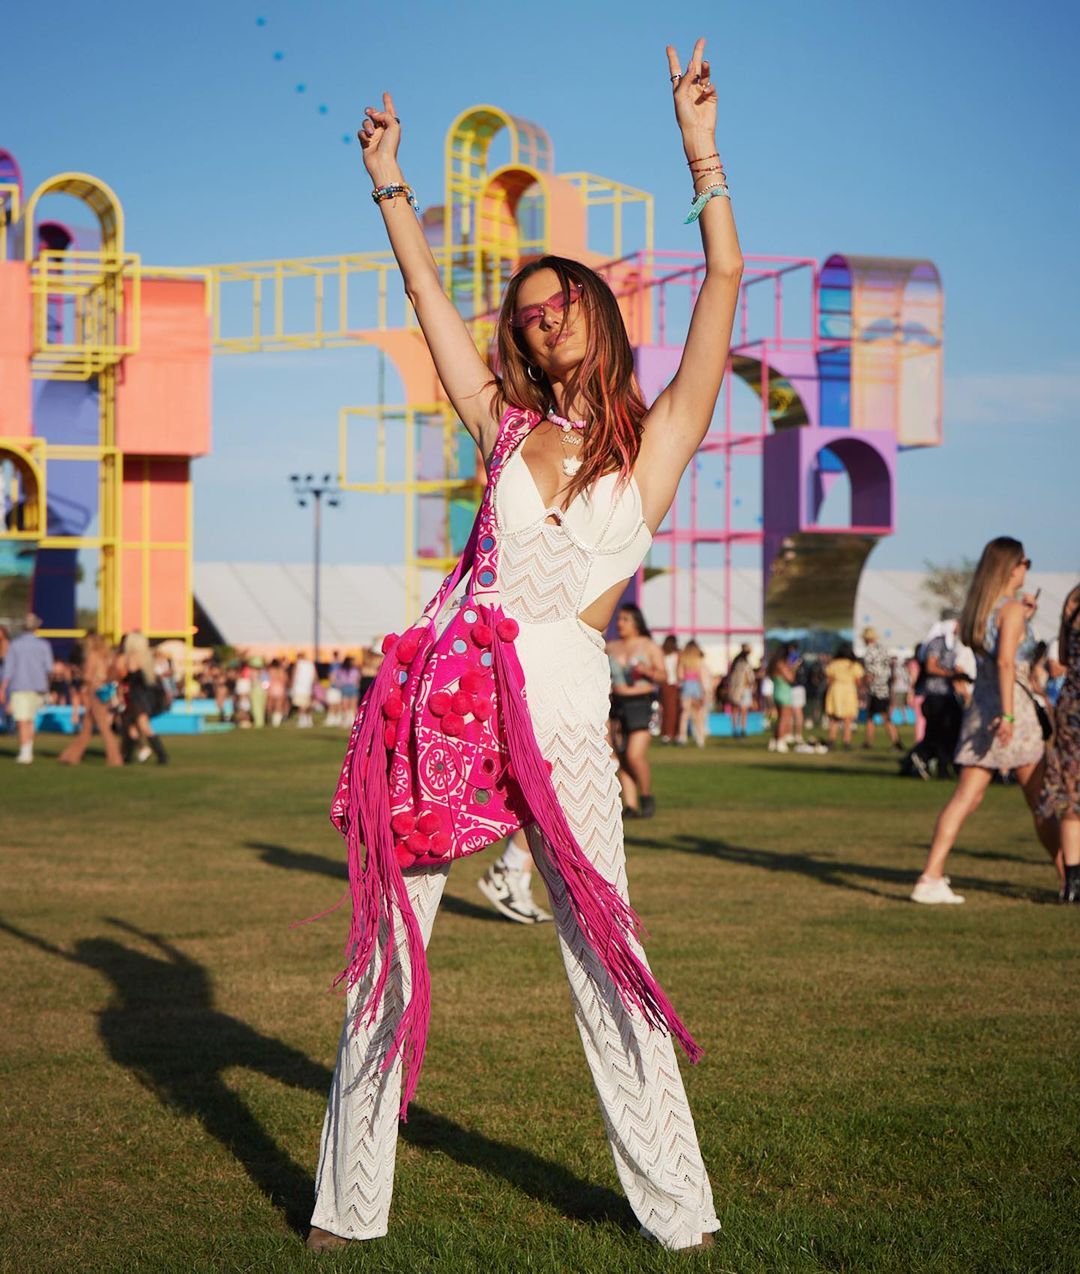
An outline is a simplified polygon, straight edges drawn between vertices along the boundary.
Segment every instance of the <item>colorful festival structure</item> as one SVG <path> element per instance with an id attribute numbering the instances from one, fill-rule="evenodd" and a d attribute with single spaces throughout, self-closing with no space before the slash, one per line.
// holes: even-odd
<path id="1" fill-rule="evenodd" d="M 404 496 L 408 609 L 419 609 L 421 570 L 445 571 L 460 551 L 483 480 L 482 466 L 444 396 L 389 252 L 212 265 L 186 270 L 149 268 L 125 248 L 121 207 L 105 184 L 81 173 L 51 177 L 25 199 L 15 159 L 0 151 L 0 463 L 4 465 L 0 575 L 32 585 L 33 604 L 56 636 L 74 636 L 75 551 L 92 546 L 100 553 L 99 628 L 114 637 L 127 628 L 192 640 L 190 461 L 210 448 L 210 356 L 365 345 L 380 351 L 378 402 L 340 410 L 338 479 L 345 490 Z M 897 453 L 941 442 L 943 296 L 936 268 L 927 261 L 833 255 L 822 263 L 799 257 L 748 256 L 726 382 L 714 421 L 645 568 L 670 576 L 670 614 L 651 616 L 657 629 L 736 639 L 762 632 L 731 623 L 732 569 L 737 553 L 762 554 L 765 630 L 851 630 L 858 577 L 874 543 L 894 530 Z M 678 367 L 687 321 L 705 268 L 699 254 L 654 249 L 652 195 L 601 176 L 555 172 L 552 142 L 542 127 L 483 104 L 461 113 L 446 135 L 444 203 L 426 211 L 422 220 L 447 288 L 486 354 L 504 284 L 522 263 L 548 252 L 575 258 L 602 272 L 620 300 L 646 399 L 656 395 Z M 704 554 L 719 555 L 724 571 L 724 623 L 707 628 L 698 623 L 698 568 Z M 98 231 L 86 241 L 70 226 L 38 216 L 43 198 L 72 195 L 93 211 Z M 835 487 L 850 484 L 850 511 L 835 525 L 828 516 Z M 760 483 L 761 515 L 749 521 L 739 508 L 748 482 Z M 386 402 L 386 370 L 394 369 L 402 400 Z"/>

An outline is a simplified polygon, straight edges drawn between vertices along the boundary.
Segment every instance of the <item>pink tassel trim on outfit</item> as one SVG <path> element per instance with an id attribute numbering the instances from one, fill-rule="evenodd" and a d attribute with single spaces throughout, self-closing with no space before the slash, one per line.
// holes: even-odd
<path id="1" fill-rule="evenodd" d="M 388 1070 L 399 1053 L 403 1063 L 403 1088 L 400 1115 L 404 1121 L 423 1063 L 430 1012 L 430 980 L 422 934 L 408 897 L 404 876 L 394 850 L 389 793 L 387 753 L 382 736 L 382 706 L 393 687 L 394 661 L 386 658 L 369 692 L 367 709 L 353 753 L 347 832 L 348 866 L 353 912 L 347 941 L 348 965 L 336 980 L 351 989 L 372 968 L 381 927 L 384 934 L 378 953 L 378 970 L 368 998 L 356 1017 L 356 1027 L 374 1024 L 384 999 L 395 952 L 395 909 L 404 923 L 411 985 L 410 994 L 382 1068 Z"/>

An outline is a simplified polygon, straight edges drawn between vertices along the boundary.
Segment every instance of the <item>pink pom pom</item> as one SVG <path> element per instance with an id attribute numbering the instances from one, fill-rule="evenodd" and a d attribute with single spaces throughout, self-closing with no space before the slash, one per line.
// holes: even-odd
<path id="1" fill-rule="evenodd" d="M 511 618 L 504 618 L 497 623 L 496 631 L 500 639 L 507 642 L 513 641 L 518 635 L 520 630 L 517 621 Z"/>
<path id="2" fill-rule="evenodd" d="M 400 719 L 404 712 L 404 705 L 400 695 L 391 695 L 383 704 L 383 713 L 386 718 L 391 721 L 396 721 Z"/>
<path id="3" fill-rule="evenodd" d="M 428 706 L 432 715 L 436 717 L 444 717 L 446 713 L 450 711 L 451 707 L 452 699 L 450 694 L 444 691 L 438 691 L 431 696 Z"/>
<path id="4" fill-rule="evenodd" d="M 408 664 L 412 662 L 418 650 L 419 643 L 416 637 L 410 635 L 402 638 L 397 645 L 395 653 L 398 661 L 402 664 Z"/>
<path id="5" fill-rule="evenodd" d="M 430 837 L 418 831 L 414 831 L 407 837 L 406 842 L 407 847 L 413 854 L 417 856 L 428 853 L 431 848 L 431 841 Z"/>
<path id="6" fill-rule="evenodd" d="M 430 837 L 441 829 L 441 821 L 437 813 L 431 810 L 427 810 L 422 813 L 417 822 L 418 829 L 424 834 Z"/>
<path id="7" fill-rule="evenodd" d="M 484 688 L 486 683 L 484 678 L 478 671 L 470 670 L 461 675 L 459 686 L 460 691 L 470 695 L 475 695 L 481 692 Z"/>
<path id="8" fill-rule="evenodd" d="M 439 831 L 432 836 L 432 853 L 439 855 L 440 857 L 447 856 L 451 848 L 451 836 L 445 831 Z"/>
<path id="9" fill-rule="evenodd" d="M 452 737 L 460 736 L 463 732 L 465 727 L 464 719 L 458 714 L 450 712 L 443 716 L 442 721 L 442 728 L 445 734 Z"/>
<path id="10" fill-rule="evenodd" d="M 412 812 L 405 810 L 397 813 L 391 818 L 391 827 L 394 832 L 403 837 L 407 837 L 416 828 L 416 818 Z"/>
<path id="11" fill-rule="evenodd" d="M 397 730 L 395 724 L 387 724 L 384 730 L 384 744 L 387 749 L 393 750 L 396 745 Z"/>
<path id="12" fill-rule="evenodd" d="M 395 846 L 395 855 L 400 866 L 404 869 L 412 867 L 415 861 L 415 856 L 409 849 L 404 841 L 400 841 Z"/>
<path id="13" fill-rule="evenodd" d="M 472 695 L 459 691 L 452 696 L 451 703 L 452 711 L 464 717 L 472 711 L 474 700 Z"/>
<path id="14" fill-rule="evenodd" d="M 472 712 L 475 718 L 479 721 L 485 721 L 489 719 L 493 712 L 493 704 L 491 699 L 485 696 L 478 696 L 473 703 Z"/>
<path id="15" fill-rule="evenodd" d="M 398 634 L 390 633 L 383 638 L 381 645 L 382 654 L 389 654 L 393 649 L 398 640 Z"/>
<path id="16" fill-rule="evenodd" d="M 474 624 L 471 630 L 471 636 L 473 643 L 479 647 L 486 647 L 490 646 L 493 638 L 492 630 L 488 624 L 478 622 Z"/>
<path id="17" fill-rule="evenodd" d="M 545 764 L 548 772 L 550 775 L 553 771 L 553 764 L 550 760 L 545 760 Z"/>

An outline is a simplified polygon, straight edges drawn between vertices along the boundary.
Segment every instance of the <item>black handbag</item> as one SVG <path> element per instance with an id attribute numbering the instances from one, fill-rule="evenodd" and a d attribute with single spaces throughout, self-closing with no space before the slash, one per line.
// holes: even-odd
<path id="1" fill-rule="evenodd" d="M 1053 723 L 1050 715 L 1044 706 L 1028 686 L 1017 678 L 1016 683 L 1027 695 L 1034 707 L 1044 741 L 1048 741 L 1052 738 L 1054 731 Z"/>

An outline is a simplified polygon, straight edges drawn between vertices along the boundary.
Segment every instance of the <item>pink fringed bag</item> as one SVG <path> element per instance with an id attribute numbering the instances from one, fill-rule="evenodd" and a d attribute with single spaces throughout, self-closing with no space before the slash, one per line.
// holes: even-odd
<path id="1" fill-rule="evenodd" d="M 488 485 L 463 556 L 412 629 L 384 641 L 384 661 L 356 716 L 331 809 L 331 821 L 346 838 L 353 916 L 348 939 L 349 963 L 338 980 L 352 987 L 379 961 L 360 1020 L 374 1023 L 385 993 L 395 945 L 395 912 L 404 926 L 412 978 L 411 991 L 385 1065 L 400 1051 L 404 1068 L 401 1114 L 404 1119 L 422 1065 L 430 1006 L 430 985 L 422 936 L 407 895 L 403 869 L 438 866 L 485 848 L 531 820 L 543 831 L 551 861 L 562 878 L 576 920 L 626 1006 L 638 1009 L 651 1026 L 671 1031 L 694 1062 L 701 1052 L 635 950 L 641 924 L 630 907 L 585 857 L 567 821 L 530 723 L 522 670 L 513 644 L 519 627 L 497 604 L 477 600 L 477 590 L 490 595 L 497 582 L 497 531 L 492 503 L 502 465 L 540 418 L 533 412 L 512 408 L 504 414 L 488 467 Z M 444 626 L 446 608 L 468 571 L 468 590 Z"/>

